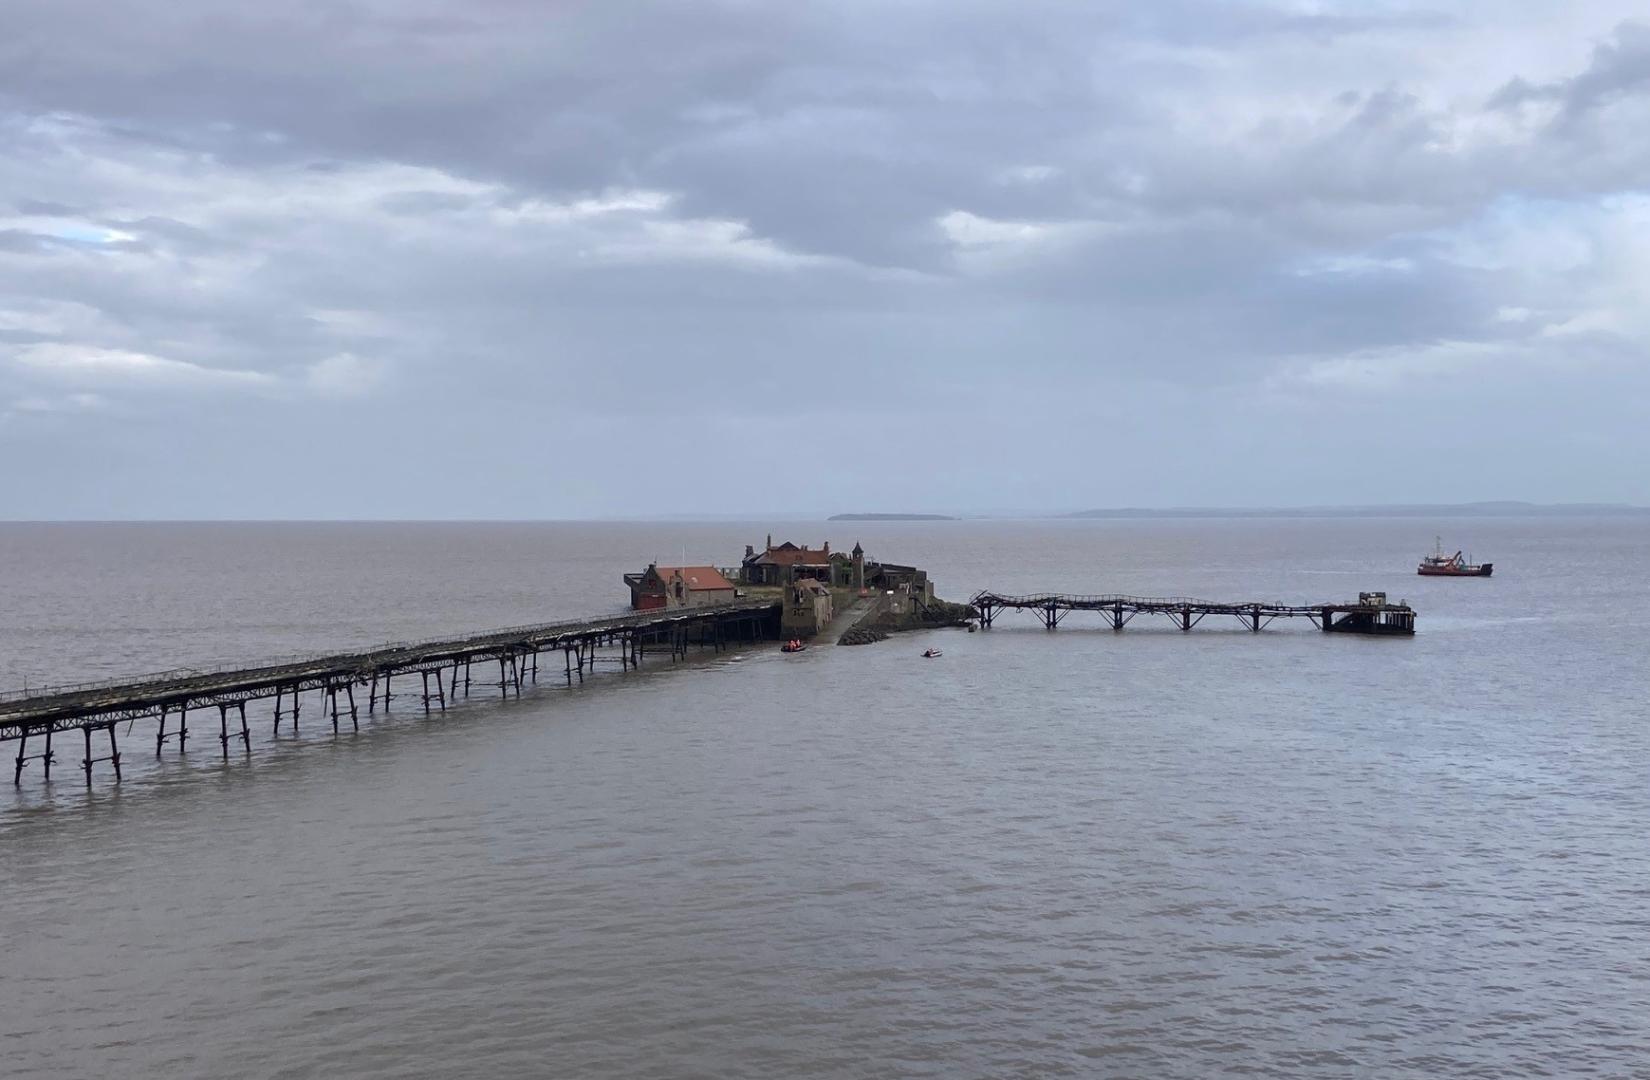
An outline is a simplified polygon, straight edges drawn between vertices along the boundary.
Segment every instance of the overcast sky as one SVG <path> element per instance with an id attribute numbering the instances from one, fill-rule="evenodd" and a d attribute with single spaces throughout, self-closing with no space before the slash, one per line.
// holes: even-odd
<path id="1" fill-rule="evenodd" d="M 0 517 L 508 517 L 1405 502 L 1495 499 L 1650 502 L 1650 17 L 1642 1 L 1424 0 L 1394 4 L 911 0 L 555 3 L 524 0 L 5 0 L 0 5 Z"/>

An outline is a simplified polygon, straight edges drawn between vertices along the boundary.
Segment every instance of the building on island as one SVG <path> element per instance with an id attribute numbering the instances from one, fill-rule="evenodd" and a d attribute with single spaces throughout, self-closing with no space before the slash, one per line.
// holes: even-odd
<path id="1" fill-rule="evenodd" d="M 931 603 L 934 598 L 933 586 L 925 570 L 912 566 L 867 561 L 864 565 L 865 585 L 874 590 L 886 592 L 898 592 L 912 596 L 922 603 Z"/>
<path id="2" fill-rule="evenodd" d="M 739 584 L 754 586 L 782 586 L 794 580 L 816 580 L 830 587 L 885 592 L 895 591 L 912 596 L 925 603 L 933 600 L 933 587 L 925 571 L 914 566 L 879 562 L 867 557 L 861 545 L 856 542 L 850 554 L 832 550 L 828 541 L 818 549 L 805 548 L 790 542 L 774 545 L 771 534 L 763 551 L 748 545 L 737 575 Z"/>
<path id="3" fill-rule="evenodd" d="M 828 540 L 820 549 L 808 549 L 788 541 L 775 547 L 770 534 L 765 550 L 757 552 L 753 546 L 748 546 L 739 572 L 740 584 L 763 586 L 783 585 L 792 580 L 810 579 L 819 581 L 828 586 L 846 586 L 850 584 L 849 557 L 839 552 L 832 553 Z"/>
<path id="4" fill-rule="evenodd" d="M 631 608 L 638 610 L 686 608 L 732 602 L 736 597 L 736 588 L 721 571 L 712 566 L 662 567 L 652 563 L 644 572 L 624 574 L 624 581 L 631 589 Z"/>
<path id="5" fill-rule="evenodd" d="M 814 578 L 801 578 L 785 586 L 785 597 L 781 617 L 782 632 L 788 637 L 811 637 L 825 628 L 833 617 L 832 593 L 825 584 Z"/>

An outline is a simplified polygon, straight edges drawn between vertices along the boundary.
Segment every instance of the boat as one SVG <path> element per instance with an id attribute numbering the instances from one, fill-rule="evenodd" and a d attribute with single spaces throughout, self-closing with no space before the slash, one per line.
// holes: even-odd
<path id="1" fill-rule="evenodd" d="M 807 644 L 798 639 L 790 639 L 781 647 L 781 651 L 787 653 L 794 653 L 803 651 L 807 648 Z"/>
<path id="2" fill-rule="evenodd" d="M 920 654 L 925 658 L 936 658 L 943 655 L 940 649 L 929 649 Z"/>
<path id="3" fill-rule="evenodd" d="M 1435 553 L 1425 555 L 1418 566 L 1417 573 L 1422 576 L 1483 577 L 1491 577 L 1493 570 L 1493 563 L 1474 564 L 1459 551 L 1452 555 L 1447 555 L 1442 551 L 1441 538 L 1435 538 Z"/>

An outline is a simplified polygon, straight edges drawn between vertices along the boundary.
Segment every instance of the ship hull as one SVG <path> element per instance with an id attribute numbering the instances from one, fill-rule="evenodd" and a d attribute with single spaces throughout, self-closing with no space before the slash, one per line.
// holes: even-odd
<path id="1" fill-rule="evenodd" d="M 1417 571 L 1419 576 L 1468 577 L 1492 577 L 1493 565 L 1488 563 L 1480 566 L 1474 566 L 1457 569 L 1453 568 L 1445 568 L 1419 567 Z"/>

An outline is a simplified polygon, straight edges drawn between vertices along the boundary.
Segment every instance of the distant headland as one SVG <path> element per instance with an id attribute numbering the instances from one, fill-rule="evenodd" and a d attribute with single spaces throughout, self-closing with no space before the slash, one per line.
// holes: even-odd
<path id="1" fill-rule="evenodd" d="M 1650 515 L 1650 508 L 1621 504 L 1539 504 L 1517 501 L 1487 501 L 1458 504 L 1416 504 L 1279 508 L 1125 508 L 1088 510 L 1061 515 L 1069 519 L 1223 518 L 1385 517 L 1473 517 Z"/>
<path id="2" fill-rule="evenodd" d="M 833 522 L 917 521 L 953 521 L 958 519 L 947 515 L 911 513 L 848 513 L 830 516 L 827 520 Z"/>

